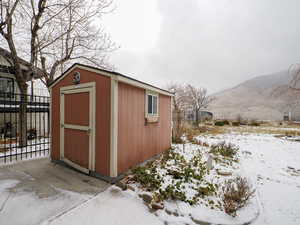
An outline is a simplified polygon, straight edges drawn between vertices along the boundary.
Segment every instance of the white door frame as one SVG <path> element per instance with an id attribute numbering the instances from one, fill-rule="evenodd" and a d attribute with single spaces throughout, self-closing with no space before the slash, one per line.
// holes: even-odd
<path id="1" fill-rule="evenodd" d="M 73 167 L 85 173 L 89 173 L 89 171 L 95 171 L 95 138 L 96 128 L 95 124 L 96 120 L 95 116 L 96 116 L 96 82 L 91 82 L 75 85 L 66 86 L 60 88 L 60 159 L 68 164 Z M 66 128 L 79 130 L 83 130 L 89 133 L 89 164 L 88 168 L 84 168 L 71 161 L 64 157 L 64 129 Z M 65 104 L 65 94 L 83 93 L 88 91 L 89 95 L 89 126 L 83 126 L 72 124 L 65 124 L 65 112 L 64 108 Z"/>

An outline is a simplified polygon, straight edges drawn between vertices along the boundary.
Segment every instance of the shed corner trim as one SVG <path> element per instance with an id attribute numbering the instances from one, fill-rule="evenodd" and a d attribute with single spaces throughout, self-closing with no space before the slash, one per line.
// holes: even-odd
<path id="1" fill-rule="evenodd" d="M 118 175 L 118 170 L 117 166 L 118 158 L 118 111 L 118 81 L 115 76 L 111 76 L 111 114 L 110 127 L 110 131 L 111 135 L 110 136 L 110 177 L 117 177 Z"/>

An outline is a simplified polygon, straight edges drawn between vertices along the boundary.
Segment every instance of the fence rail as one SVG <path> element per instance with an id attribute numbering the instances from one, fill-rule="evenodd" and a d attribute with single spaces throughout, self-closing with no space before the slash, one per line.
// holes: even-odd
<path id="1" fill-rule="evenodd" d="M 50 149 L 50 131 L 49 133 L 50 125 L 50 98 L 47 96 L 40 96 L 22 95 L 18 93 L 0 93 L 0 163 L 4 163 L 31 158 L 40 157 L 49 155 Z M 20 114 L 20 108 L 22 105 L 26 105 L 26 113 L 22 117 Z M 19 145 L 22 134 L 27 140 L 25 144 Z M 21 133 L 21 130 L 26 131 L 26 135 Z M 20 122 L 25 119 L 26 123 Z M 24 124 L 27 128 L 24 129 Z"/>

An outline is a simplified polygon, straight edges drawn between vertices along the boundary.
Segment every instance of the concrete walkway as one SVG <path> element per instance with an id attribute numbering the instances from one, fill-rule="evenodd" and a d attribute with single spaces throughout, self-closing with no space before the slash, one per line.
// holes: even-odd
<path id="1" fill-rule="evenodd" d="M 106 189 L 110 185 L 100 180 L 92 177 L 90 177 L 59 165 L 49 162 L 51 161 L 47 158 L 32 160 L 13 164 L 0 167 L 0 224 L 4 224 L 8 225 L 13 224 L 39 224 L 48 219 L 64 213 L 73 208 L 81 204 Z"/>

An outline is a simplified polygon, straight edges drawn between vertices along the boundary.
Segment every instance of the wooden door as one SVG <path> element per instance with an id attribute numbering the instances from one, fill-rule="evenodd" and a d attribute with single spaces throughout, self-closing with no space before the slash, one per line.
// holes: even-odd
<path id="1" fill-rule="evenodd" d="M 95 134 L 94 125 L 94 88 L 87 87 L 79 88 L 81 86 L 76 86 L 76 89 L 64 87 L 61 91 L 61 159 L 73 167 L 88 174 L 90 170 L 94 170 L 94 132 Z"/>

